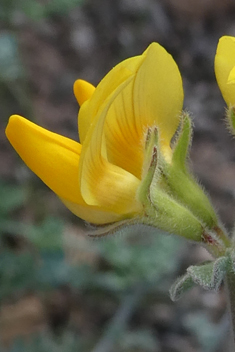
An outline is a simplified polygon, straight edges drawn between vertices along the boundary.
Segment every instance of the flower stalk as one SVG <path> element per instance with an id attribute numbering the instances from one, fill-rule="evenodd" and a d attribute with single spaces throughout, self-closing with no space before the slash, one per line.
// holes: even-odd
<path id="1" fill-rule="evenodd" d="M 228 307 L 231 325 L 232 338 L 233 344 L 233 350 L 235 350 L 235 275 L 234 271 L 228 271 L 226 277 L 226 287 L 228 303 Z"/>

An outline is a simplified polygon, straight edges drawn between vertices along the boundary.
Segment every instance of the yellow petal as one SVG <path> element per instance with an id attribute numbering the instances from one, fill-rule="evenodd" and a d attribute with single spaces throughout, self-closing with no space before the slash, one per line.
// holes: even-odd
<path id="1" fill-rule="evenodd" d="M 109 98 L 109 101 L 102 104 L 93 124 L 89 131 L 83 147 L 80 160 L 79 179 L 82 195 L 87 204 L 108 208 L 112 211 L 127 217 L 142 212 L 142 207 L 136 198 L 136 193 L 140 182 L 136 177 L 115 165 L 109 163 L 106 157 L 105 143 L 103 126 L 110 106 L 115 98 L 126 85 L 133 79 L 133 75 L 129 75 L 131 77 L 120 85 Z"/>
<path id="2" fill-rule="evenodd" d="M 183 104 L 183 89 L 181 76 L 178 68 L 173 58 L 163 47 L 156 43 L 152 43 L 146 51 L 146 57 L 137 74 L 134 87 L 134 98 L 136 129 L 140 131 L 145 127 L 155 125 L 159 127 L 159 131 L 160 141 L 164 144 L 169 145 L 172 137 L 175 133 L 179 123 L 179 115 L 181 112 Z"/>
<path id="3" fill-rule="evenodd" d="M 112 104 L 107 117 L 105 125 L 108 157 L 111 162 L 130 172 L 139 178 L 141 177 L 143 160 L 143 152 L 145 133 L 148 127 L 157 126 L 159 133 L 161 145 L 165 152 L 169 150 L 170 141 L 177 129 L 179 122 L 179 114 L 182 109 L 183 101 L 183 90 L 181 77 L 178 68 L 171 55 L 167 53 L 165 49 L 156 43 L 152 43 L 142 56 L 143 60 L 137 69 L 135 78 L 129 85 L 124 88 Z"/>
<path id="4" fill-rule="evenodd" d="M 73 89 L 74 89 L 74 94 L 80 106 L 87 100 L 91 97 L 95 90 L 95 88 L 93 85 L 86 81 L 80 79 L 75 81 Z"/>
<path id="5" fill-rule="evenodd" d="M 6 130 L 6 134 L 10 142 L 20 156 L 29 168 L 40 177 L 42 181 L 58 195 L 66 206 L 75 214 L 85 220 L 97 224 L 105 224 L 120 220 L 124 217 L 117 214 L 113 213 L 108 209 L 101 209 L 97 207 L 88 206 L 81 196 L 78 183 L 78 171 L 79 159 L 81 151 L 81 145 L 75 141 L 51 132 L 42 128 L 22 117 L 14 114 L 10 119 Z"/>
<path id="6" fill-rule="evenodd" d="M 215 69 L 216 79 L 224 99 L 228 106 L 235 105 L 235 82 L 234 78 L 235 56 L 235 37 L 225 36 L 220 39 L 217 48 L 215 59 Z"/>
<path id="7" fill-rule="evenodd" d="M 112 212 L 109 209 L 105 210 L 99 207 L 95 206 L 91 206 L 84 203 L 83 205 L 71 202 L 61 198 L 61 200 L 68 209 L 77 216 L 86 221 L 93 224 L 100 225 L 109 224 L 115 222 L 120 221 L 126 218 L 125 216 Z"/>
<path id="8" fill-rule="evenodd" d="M 230 72 L 228 78 L 227 83 L 230 84 L 234 84 L 235 82 L 235 65 Z"/>
<path id="9" fill-rule="evenodd" d="M 78 117 L 79 135 L 80 140 L 83 145 L 87 133 L 94 120 L 97 113 L 101 105 L 113 92 L 119 85 L 127 79 L 130 75 L 136 71 L 143 59 L 142 56 L 137 56 L 132 58 L 125 60 L 113 68 L 103 79 L 99 84 L 95 90 L 91 98 L 83 103 L 80 109 Z"/>
<path id="10" fill-rule="evenodd" d="M 133 103 L 133 91 L 134 79 L 120 94 L 113 102 L 108 112 L 105 125 L 105 134 L 107 146 L 107 156 L 109 161 L 114 164 L 136 176 L 137 178 L 141 179 L 143 160 L 143 143 L 145 131 L 145 125 L 141 132 L 136 129 L 135 118 L 135 107 Z"/>
<path id="11" fill-rule="evenodd" d="M 37 125 L 18 115 L 13 115 L 10 119 L 6 130 L 6 134 L 10 142 L 20 156 L 29 168 L 40 177 L 45 184 L 55 192 L 58 196 L 77 203 L 83 202 L 78 186 L 78 167 L 81 150 L 81 145 L 78 143 L 70 139 L 49 131 Z"/>

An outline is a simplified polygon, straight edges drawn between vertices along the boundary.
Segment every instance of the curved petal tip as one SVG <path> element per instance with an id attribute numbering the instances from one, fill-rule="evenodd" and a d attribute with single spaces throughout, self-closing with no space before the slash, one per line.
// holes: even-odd
<path id="1" fill-rule="evenodd" d="M 74 94 L 80 106 L 87 100 L 91 97 L 95 90 L 95 87 L 91 84 L 88 82 L 84 80 L 79 79 L 74 82 L 73 91 L 74 89 Z"/>

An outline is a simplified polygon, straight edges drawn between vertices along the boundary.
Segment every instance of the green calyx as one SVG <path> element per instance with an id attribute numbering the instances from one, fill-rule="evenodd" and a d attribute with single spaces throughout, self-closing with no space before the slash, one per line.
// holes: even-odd
<path id="1" fill-rule="evenodd" d="M 187 114 L 182 117 L 181 130 L 175 143 L 172 154 L 172 158 L 170 163 L 166 161 L 159 145 L 158 132 L 156 127 L 149 128 L 146 137 L 144 161 L 142 175 L 142 180 L 137 193 L 137 199 L 143 204 L 143 214 L 139 219 L 141 223 L 153 226 L 164 231 L 181 236 L 194 241 L 201 242 L 208 247 L 213 256 L 218 257 L 230 246 L 230 242 L 223 230 L 219 227 L 216 215 L 207 197 L 199 186 L 188 172 L 186 166 L 186 161 L 188 153 L 188 149 L 191 142 L 191 122 Z"/>
<path id="2" fill-rule="evenodd" d="M 146 224 L 154 226 L 162 230 L 182 236 L 195 241 L 201 241 L 203 237 L 203 228 L 200 222 L 189 209 L 172 197 L 165 189 L 162 179 L 161 168 L 158 166 L 162 164 L 161 159 L 162 157 L 158 145 L 158 135 L 156 127 L 148 130 L 146 139 L 144 164 L 141 184 L 137 196 L 143 205 L 145 214 L 142 221 Z"/>
<path id="3" fill-rule="evenodd" d="M 203 223 L 209 228 L 211 229 L 217 226 L 218 224 L 217 216 L 208 198 L 200 186 L 188 171 L 187 166 L 188 151 L 191 144 L 192 136 L 192 123 L 190 117 L 186 113 L 182 116 L 181 123 L 181 128 L 173 148 L 173 154 L 171 163 L 163 162 L 161 167 L 164 181 L 169 191 L 181 204 L 185 206 Z"/>
<path id="4" fill-rule="evenodd" d="M 149 190 L 152 183 L 154 179 L 154 175 L 156 178 L 156 174 L 158 169 L 157 163 L 158 164 L 159 153 L 158 148 L 158 132 L 156 127 L 155 127 L 151 129 L 149 128 L 147 132 L 145 143 L 145 148 L 144 161 L 142 173 L 142 181 L 140 187 L 139 186 L 137 197 L 141 202 L 145 208 L 148 207 L 149 201 Z"/>
<path id="5" fill-rule="evenodd" d="M 200 222 L 192 213 L 192 212 L 178 202 L 159 187 L 155 187 L 154 185 L 150 187 L 150 199 L 152 208 L 149 212 L 150 216 L 150 220 L 153 226 L 156 226 L 163 230 L 186 238 L 190 240 L 197 241 L 201 241 L 203 237 L 203 228 Z"/>

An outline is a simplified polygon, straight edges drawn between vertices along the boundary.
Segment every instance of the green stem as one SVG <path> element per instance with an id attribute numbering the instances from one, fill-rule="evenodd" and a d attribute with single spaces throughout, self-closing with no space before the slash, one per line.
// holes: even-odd
<path id="1" fill-rule="evenodd" d="M 206 229 L 202 237 L 202 239 L 207 249 L 212 255 L 215 258 L 226 255 L 225 254 L 227 249 L 231 247 L 231 242 L 227 234 L 223 229 L 218 226 L 215 227 L 210 230 L 212 231 L 207 232 Z"/>
<path id="2" fill-rule="evenodd" d="M 232 328 L 233 346 L 233 352 L 235 349 L 235 274 L 232 270 L 228 270 L 226 278 L 227 294 L 229 306 L 229 310 L 231 323 Z"/>
<path id="3" fill-rule="evenodd" d="M 218 237 L 222 240 L 226 248 L 227 246 L 227 248 L 231 247 L 231 243 L 230 239 L 228 235 L 221 227 L 217 226 L 212 229 L 216 232 L 216 233 Z"/>

